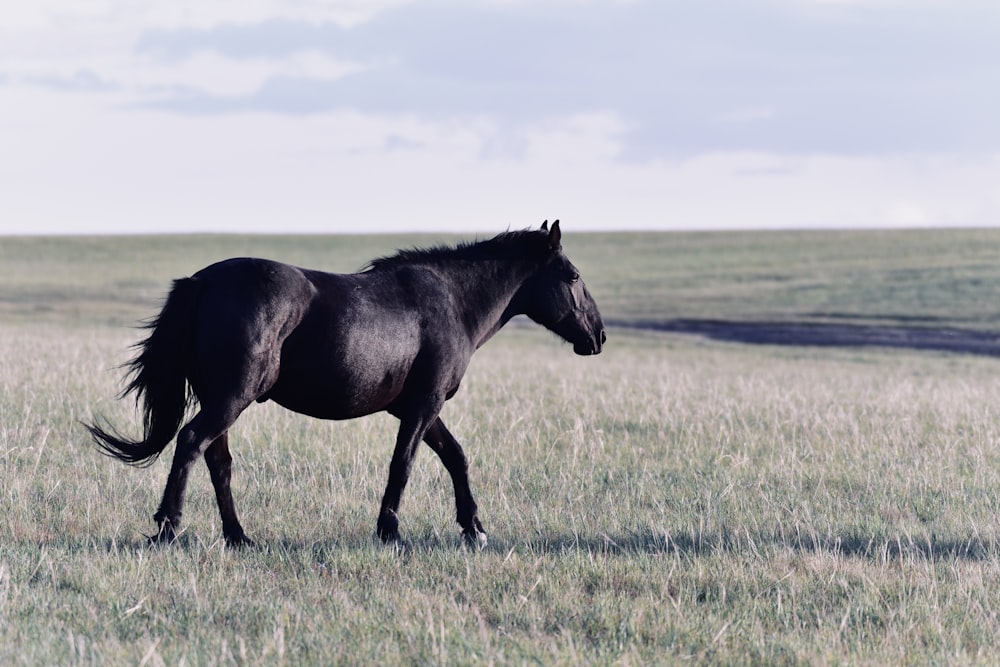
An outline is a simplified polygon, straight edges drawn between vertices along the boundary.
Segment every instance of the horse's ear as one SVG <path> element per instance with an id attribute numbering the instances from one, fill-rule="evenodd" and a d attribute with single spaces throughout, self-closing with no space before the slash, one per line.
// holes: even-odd
<path id="1" fill-rule="evenodd" d="M 555 220 L 553 223 L 548 236 L 548 242 L 550 249 L 554 252 L 561 250 L 561 231 L 559 225 L 559 220 Z"/>
<path id="2" fill-rule="evenodd" d="M 548 221 L 546 220 L 542 223 L 541 228 L 541 230 L 544 231 L 548 231 Z"/>

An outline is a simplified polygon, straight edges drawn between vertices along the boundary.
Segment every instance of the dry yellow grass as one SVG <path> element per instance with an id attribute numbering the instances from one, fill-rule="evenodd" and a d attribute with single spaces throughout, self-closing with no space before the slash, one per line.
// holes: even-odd
<path id="1" fill-rule="evenodd" d="M 992 664 L 1000 653 L 1000 546 L 998 538 L 1000 359 L 905 351 L 750 347 L 677 336 L 612 330 L 605 355 L 583 360 L 543 331 L 514 326 L 482 350 L 444 416 L 470 454 L 472 480 L 491 543 L 481 554 L 461 549 L 448 476 L 430 451 L 421 451 L 401 510 L 409 551 L 386 549 L 372 536 L 395 430 L 393 419 L 381 416 L 345 423 L 318 422 L 266 405 L 250 409 L 233 429 L 234 491 L 247 530 L 262 548 L 236 552 L 223 548 L 214 497 L 204 468 L 192 475 L 184 540 L 173 547 L 151 549 L 144 544 L 170 459 L 138 471 L 96 454 L 78 421 L 102 412 L 118 424 L 138 424 L 132 405 L 114 398 L 134 331 L 92 314 L 111 312 L 94 302 L 84 312 L 58 310 L 0 324 L 0 664 L 541 663 Z"/>

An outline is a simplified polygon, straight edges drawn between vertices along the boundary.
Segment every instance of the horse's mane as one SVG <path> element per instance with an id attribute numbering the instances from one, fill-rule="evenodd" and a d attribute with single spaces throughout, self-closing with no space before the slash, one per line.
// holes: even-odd
<path id="1" fill-rule="evenodd" d="M 548 249 L 546 232 L 535 230 L 516 230 L 502 233 L 490 239 L 459 243 L 455 246 L 440 245 L 424 248 L 401 249 L 394 254 L 374 259 L 365 266 L 366 271 L 391 268 L 412 264 L 433 264 L 448 261 L 477 261 L 495 259 L 510 259 L 541 258 Z"/>

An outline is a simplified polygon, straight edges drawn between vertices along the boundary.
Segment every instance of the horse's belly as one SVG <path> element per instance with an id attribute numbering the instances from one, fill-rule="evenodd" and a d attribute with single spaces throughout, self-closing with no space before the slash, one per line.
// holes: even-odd
<path id="1" fill-rule="evenodd" d="M 291 410 L 324 419 L 350 419 L 385 410 L 402 391 L 411 367 L 420 349 L 420 321 L 404 312 L 387 311 L 384 306 L 376 307 L 367 301 L 356 300 L 327 308 L 317 306 L 286 340 L 282 348 L 278 378 L 266 397 Z"/>
<path id="2" fill-rule="evenodd" d="M 318 418 L 339 420 L 350 419 L 378 412 L 387 408 L 402 391 L 412 363 L 406 356 L 395 358 L 374 341 L 369 340 L 368 347 L 339 348 L 305 359 L 299 359 L 292 355 L 283 355 L 278 380 L 265 397 L 291 410 Z"/>
<path id="3" fill-rule="evenodd" d="M 339 373 L 329 374 L 297 374 L 294 378 L 281 374 L 278 381 L 264 398 L 271 400 L 288 409 L 317 418 L 339 420 L 356 418 L 381 411 L 390 405 L 402 390 L 406 375 L 404 370 L 388 369 L 379 374 L 344 375 Z"/>

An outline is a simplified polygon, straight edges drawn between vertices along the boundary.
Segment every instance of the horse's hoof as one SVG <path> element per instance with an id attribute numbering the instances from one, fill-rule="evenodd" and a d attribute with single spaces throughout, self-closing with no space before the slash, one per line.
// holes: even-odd
<path id="1" fill-rule="evenodd" d="M 387 545 L 400 542 L 401 540 L 398 530 L 384 530 L 380 528 L 376 531 L 377 535 L 381 542 Z"/>
<path id="2" fill-rule="evenodd" d="M 479 551 L 484 550 L 488 544 L 488 539 L 486 533 L 477 528 L 474 528 L 470 531 L 464 531 L 462 535 L 464 540 L 464 544 L 468 547 Z"/>
<path id="3" fill-rule="evenodd" d="M 256 543 L 246 536 L 245 533 L 240 532 L 238 535 L 225 535 L 225 541 L 228 548 L 236 549 L 251 548 L 256 548 Z"/>
<path id="4" fill-rule="evenodd" d="M 377 536 L 373 536 L 384 549 L 390 553 L 401 556 L 409 556 L 412 551 L 412 547 L 410 543 L 404 540 L 397 534 L 393 537 L 383 536 L 380 532 Z"/>
<path id="5" fill-rule="evenodd" d="M 147 539 L 150 546 L 157 546 L 170 545 L 177 541 L 178 536 L 171 526 L 168 524 L 164 524 L 155 535 L 147 535 Z"/>
<path id="6" fill-rule="evenodd" d="M 394 512 L 388 512 L 381 515 L 377 522 L 376 531 L 380 540 L 385 544 L 399 543 L 401 540 L 398 528 L 399 523 L 397 517 Z"/>

